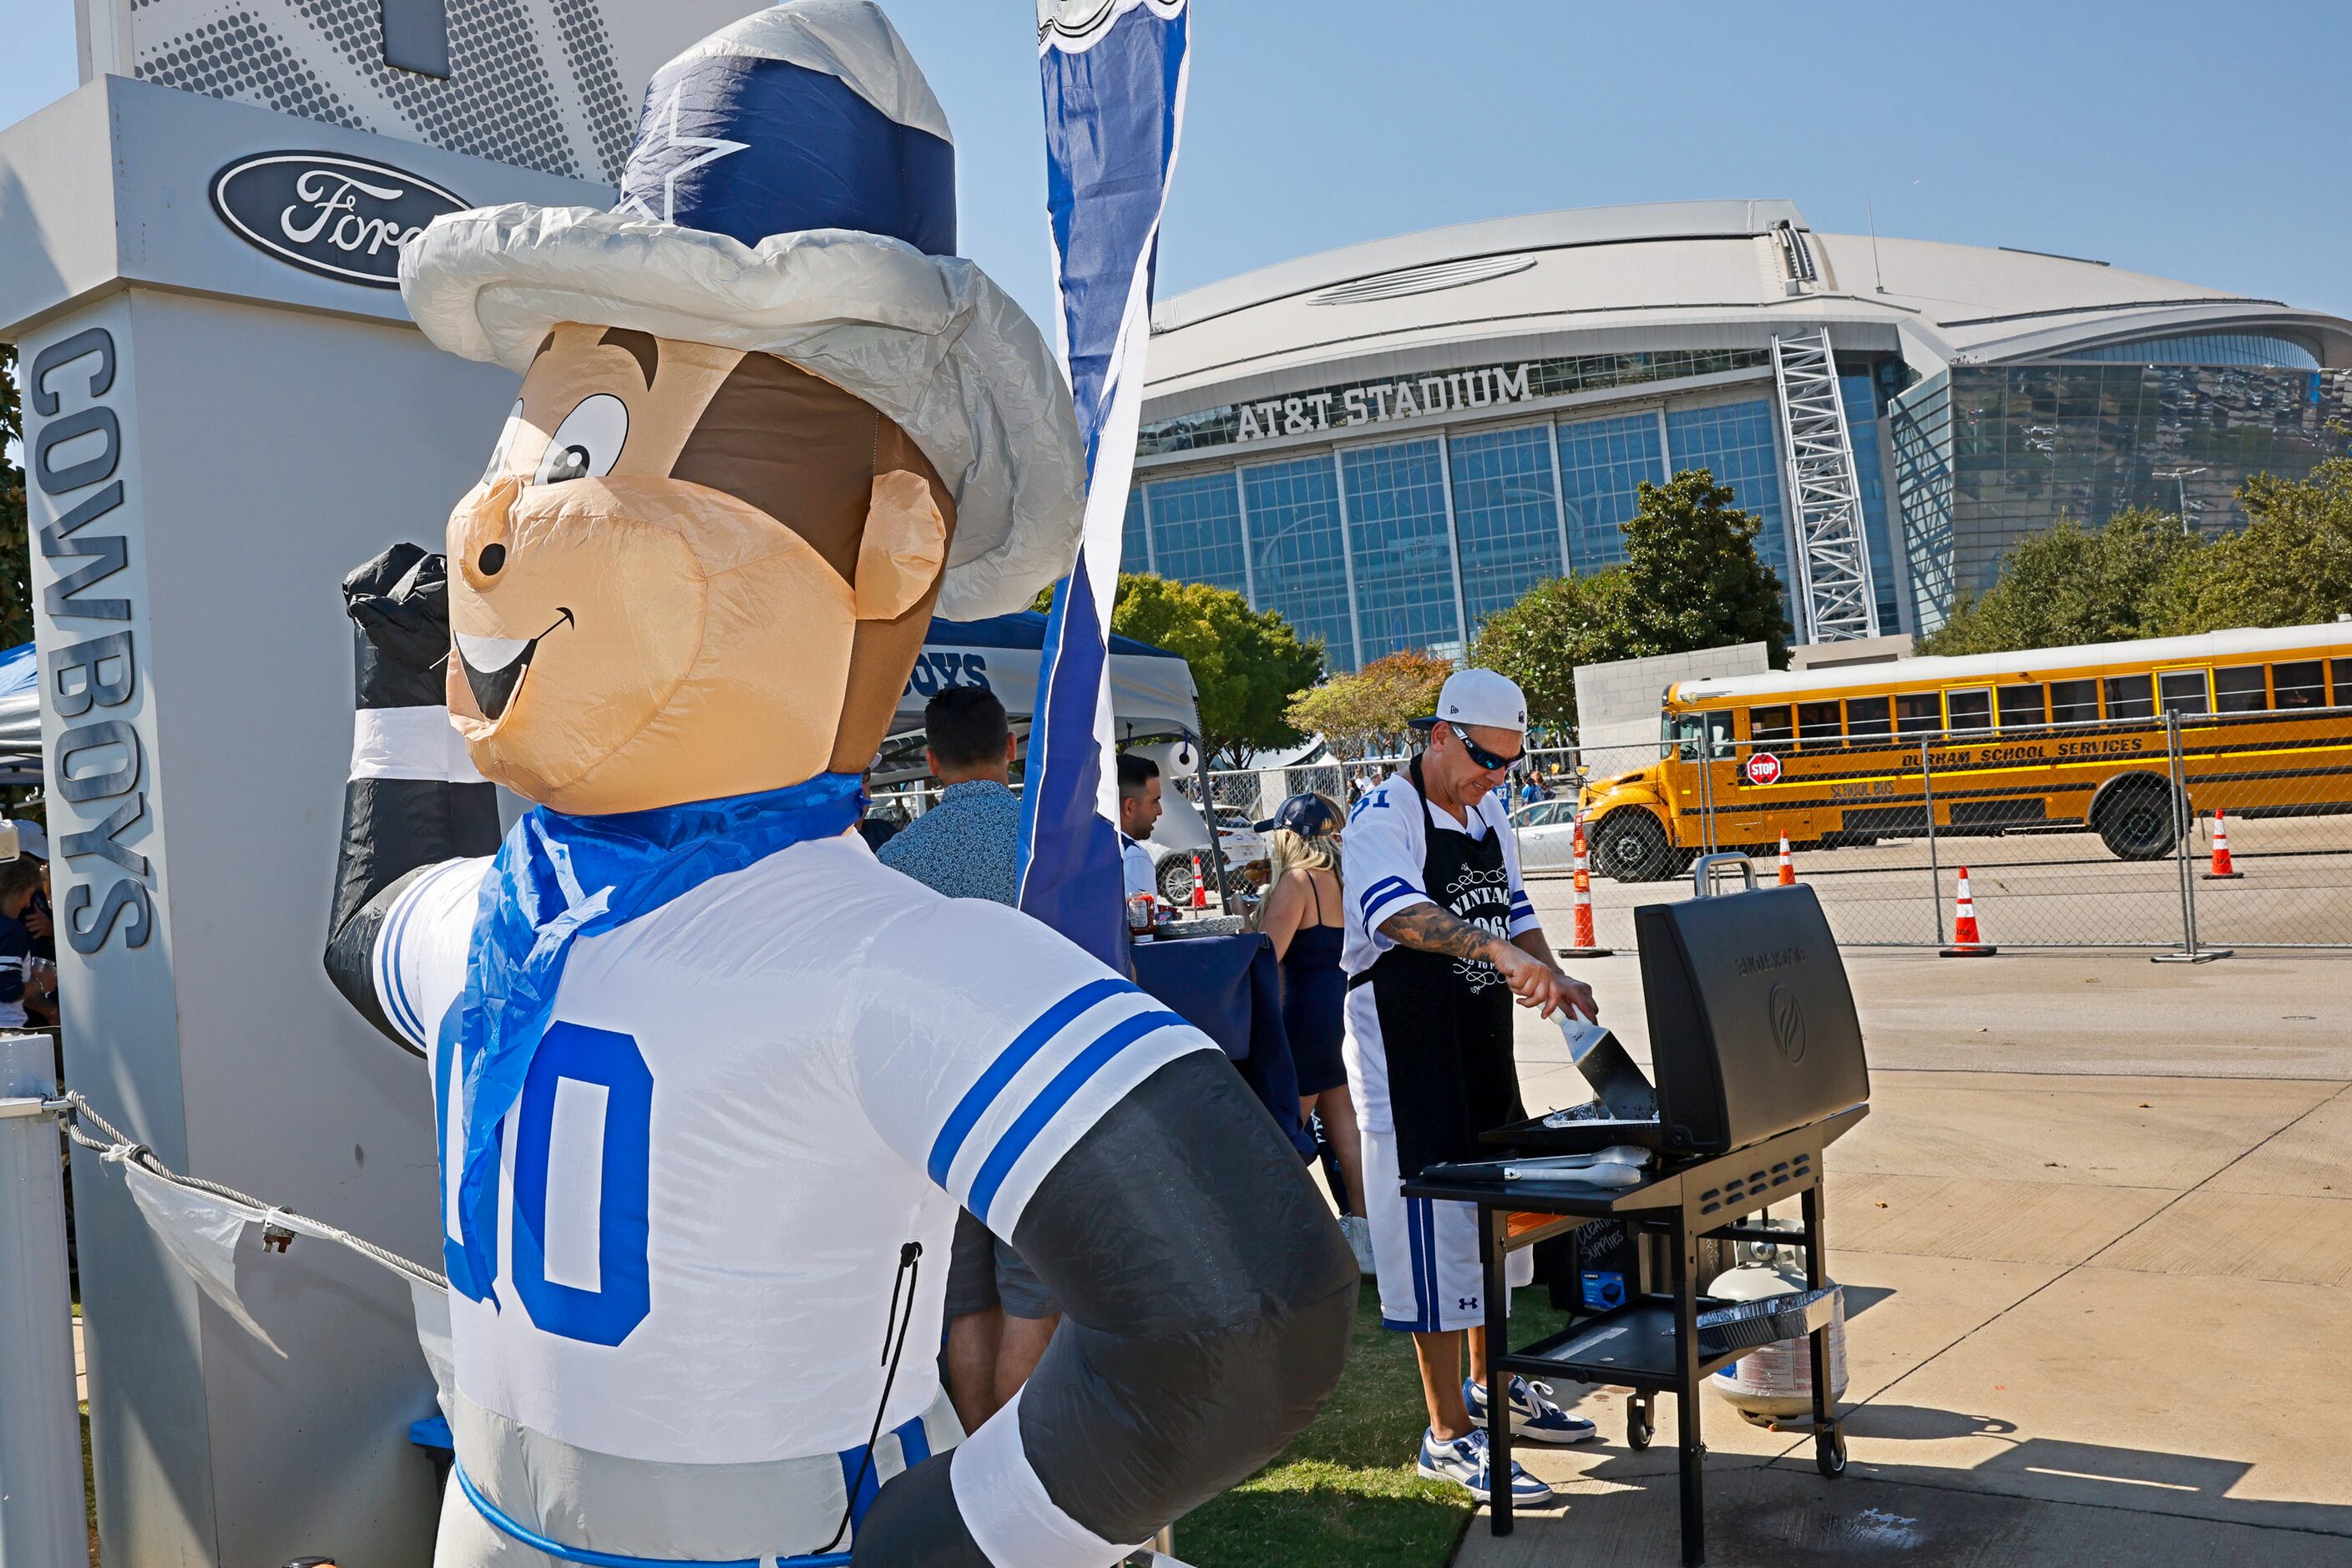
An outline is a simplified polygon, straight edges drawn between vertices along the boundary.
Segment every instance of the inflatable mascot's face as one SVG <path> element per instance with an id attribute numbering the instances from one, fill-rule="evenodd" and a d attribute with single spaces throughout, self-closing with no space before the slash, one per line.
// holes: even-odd
<path id="1" fill-rule="evenodd" d="M 862 771 L 878 745 L 927 628 L 954 522 L 952 500 L 929 461 L 896 423 L 859 398 L 772 355 L 658 338 L 640 331 L 565 323 L 553 329 L 533 362 L 482 481 L 458 503 L 447 528 L 454 653 L 447 672 L 447 701 L 478 769 L 528 799 L 569 814 L 609 814 L 778 788 L 827 771 Z"/>

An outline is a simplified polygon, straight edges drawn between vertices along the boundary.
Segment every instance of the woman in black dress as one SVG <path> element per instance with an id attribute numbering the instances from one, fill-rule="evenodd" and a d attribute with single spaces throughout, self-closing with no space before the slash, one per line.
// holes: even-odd
<path id="1" fill-rule="evenodd" d="M 1337 804 L 1320 794 L 1303 794 L 1286 799 L 1275 816 L 1267 839 L 1270 877 L 1259 930 L 1270 939 L 1282 969 L 1285 1024 L 1297 1075 L 1302 1121 L 1319 1113 L 1327 1140 L 1339 1161 L 1349 1212 L 1341 1226 L 1367 1268 L 1370 1250 L 1365 1226 L 1360 1142 L 1341 1053 L 1345 980 L 1340 965 L 1344 930 L 1339 842 L 1345 816 Z"/>

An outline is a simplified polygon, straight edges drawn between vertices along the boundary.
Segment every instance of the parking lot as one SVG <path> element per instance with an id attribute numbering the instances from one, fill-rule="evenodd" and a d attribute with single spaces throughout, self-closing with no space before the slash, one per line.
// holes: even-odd
<path id="1" fill-rule="evenodd" d="M 2177 949 L 2182 939 L 2180 878 L 2176 860 L 2119 861 L 2088 831 L 1941 838 L 1933 876 L 1925 840 L 1887 840 L 1868 847 L 1812 848 L 1795 853 L 1798 876 L 1817 889 L 1842 945 L 1938 944 L 1949 939 L 1957 870 L 1967 865 L 1983 938 L 1996 945 L 2105 944 Z M 2210 866 L 2211 823 L 2204 821 L 2190 847 L 2198 929 L 2204 946 L 2352 944 L 2352 815 L 2231 820 L 2227 825 L 2238 879 L 2216 882 L 2200 875 Z M 1631 946 L 1634 906 L 1690 896 L 1687 876 L 1632 885 L 1595 877 L 1591 881 L 1597 933 L 1605 946 Z M 1565 873 L 1530 872 L 1531 890 L 1552 934 L 1565 944 L 1569 912 Z M 1761 880 L 1778 874 L 1773 856 L 1754 862 Z"/>

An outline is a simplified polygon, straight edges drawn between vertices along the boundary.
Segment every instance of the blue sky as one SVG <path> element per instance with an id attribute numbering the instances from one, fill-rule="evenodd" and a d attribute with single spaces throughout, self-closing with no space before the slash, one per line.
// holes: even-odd
<path id="1" fill-rule="evenodd" d="M 2352 7 L 2340 0 L 2099 3 L 2084 0 L 1743 4 L 1563 0 L 1197 0 L 1196 48 L 1184 147 L 1163 240 L 1161 294 L 1316 250 L 1415 228 L 1548 208 L 1693 197 L 1790 196 L 1821 230 L 1862 232 L 1870 200 L 1881 234 L 2053 251 L 2352 316 L 2352 117 L 2343 110 L 2342 69 L 2352 54 Z M 886 0 L 958 130 L 964 248 L 1035 312 L 1049 300 L 1031 0 Z M 75 85 L 69 0 L 0 0 L 0 124 Z"/>

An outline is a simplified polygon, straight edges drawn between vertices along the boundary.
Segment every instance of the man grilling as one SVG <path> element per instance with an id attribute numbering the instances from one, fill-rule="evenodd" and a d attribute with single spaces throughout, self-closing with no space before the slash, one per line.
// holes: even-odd
<path id="1" fill-rule="evenodd" d="M 1591 990 L 1559 971 L 1524 889 L 1500 788 L 1524 754 L 1526 700 L 1517 684 L 1492 670 L 1470 668 L 1447 679 L 1433 717 L 1413 721 L 1429 737 L 1424 750 L 1356 802 L 1348 826 L 1349 881 L 1343 966 L 1349 977 L 1343 1052 L 1361 1125 L 1366 1196 L 1386 1327 L 1412 1333 L 1431 1425 L 1421 1445 L 1419 1473 L 1464 1485 L 1481 1503 L 1493 1500 L 1485 1427 L 1490 1418 L 1482 1273 L 1475 1205 L 1404 1199 L 1400 1181 L 1433 1163 L 1481 1158 L 1480 1132 L 1524 1117 L 1513 1057 L 1511 1004 L 1596 1017 Z M 1505 1410 L 1514 1434 L 1549 1443 L 1589 1441 L 1596 1428 L 1551 1404 L 1546 1385 L 1512 1377 Z M 1514 1465 L 1506 1483 L 1516 1505 L 1544 1502 L 1551 1489 Z M 1528 1284 L 1531 1254 L 1514 1254 L 1508 1284 Z M 1457 1383 L 1465 1330 L 1471 1376 Z"/>

